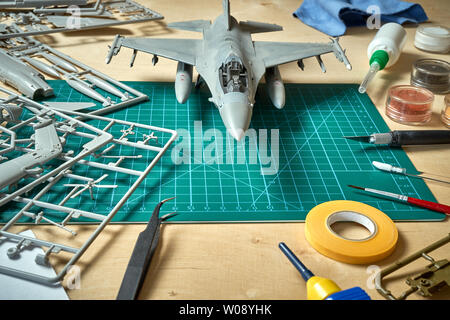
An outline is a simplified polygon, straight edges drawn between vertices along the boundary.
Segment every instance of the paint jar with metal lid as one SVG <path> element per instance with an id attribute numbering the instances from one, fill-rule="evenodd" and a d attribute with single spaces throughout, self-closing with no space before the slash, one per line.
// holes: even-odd
<path id="1" fill-rule="evenodd" d="M 434 59 L 420 59 L 415 62 L 412 67 L 410 83 L 415 86 L 423 87 L 431 91 L 436 94 L 444 94 L 450 91 L 450 64 L 444 60 Z"/>
<path id="2" fill-rule="evenodd" d="M 403 124 L 414 125 L 418 125 L 426 123 L 431 119 L 432 111 L 432 107 L 434 99 L 434 94 L 430 91 L 424 88 L 408 85 L 400 85 L 389 88 L 388 93 L 385 112 L 390 119 Z"/>

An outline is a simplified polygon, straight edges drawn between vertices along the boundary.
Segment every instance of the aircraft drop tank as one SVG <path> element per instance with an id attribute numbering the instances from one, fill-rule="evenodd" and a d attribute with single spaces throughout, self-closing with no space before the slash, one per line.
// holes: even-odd
<path id="1" fill-rule="evenodd" d="M 274 67 L 266 69 L 265 77 L 267 89 L 270 98 L 274 106 L 278 109 L 282 109 L 285 104 L 285 90 L 284 86 L 278 67 Z"/>
<path id="2" fill-rule="evenodd" d="M 189 97 L 191 90 L 192 86 L 192 82 L 193 66 L 191 65 L 180 62 L 178 62 L 175 83 L 175 92 L 178 103 L 184 104 Z"/>

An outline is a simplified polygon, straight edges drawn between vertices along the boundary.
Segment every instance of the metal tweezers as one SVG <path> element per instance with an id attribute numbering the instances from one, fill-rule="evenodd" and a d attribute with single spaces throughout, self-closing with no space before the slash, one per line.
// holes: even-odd
<path id="1" fill-rule="evenodd" d="M 117 296 L 116 300 L 135 300 L 137 297 L 144 281 L 146 273 L 158 244 L 160 232 L 160 225 L 162 221 L 174 216 L 175 213 L 170 213 L 159 218 L 159 212 L 161 207 L 164 203 L 175 198 L 170 198 L 162 201 L 156 206 L 146 228 L 139 235 L 129 262 Z"/>

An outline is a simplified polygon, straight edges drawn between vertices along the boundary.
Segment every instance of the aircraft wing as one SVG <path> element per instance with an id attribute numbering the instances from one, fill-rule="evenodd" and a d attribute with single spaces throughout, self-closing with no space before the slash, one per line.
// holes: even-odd
<path id="1" fill-rule="evenodd" d="M 315 56 L 319 56 L 326 53 L 334 52 L 338 60 L 345 63 L 348 69 L 352 68 L 345 54 L 345 52 L 340 46 L 337 39 L 332 39 L 332 41 L 328 43 L 300 43 L 278 42 L 269 42 L 255 41 L 254 46 L 256 57 L 263 60 L 266 68 L 276 66 L 282 64 Z"/>
<path id="2" fill-rule="evenodd" d="M 117 54 L 121 46 L 127 47 L 137 51 L 141 51 L 185 63 L 195 66 L 197 56 L 203 40 L 191 39 L 161 39 L 139 38 L 125 38 L 120 36 L 115 39 L 108 55 L 108 57 Z"/>

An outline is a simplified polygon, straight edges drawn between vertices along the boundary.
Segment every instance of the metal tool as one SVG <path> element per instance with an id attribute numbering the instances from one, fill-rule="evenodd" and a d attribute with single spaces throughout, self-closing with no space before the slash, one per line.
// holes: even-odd
<path id="1" fill-rule="evenodd" d="M 331 280 L 315 276 L 295 255 L 286 245 L 286 244 L 282 242 L 278 244 L 281 250 L 300 273 L 303 278 L 306 282 L 307 288 L 307 299 L 310 300 L 371 300 L 365 291 L 359 287 L 354 287 L 346 290 L 342 290 Z"/>
<path id="2" fill-rule="evenodd" d="M 145 278 L 146 272 L 149 266 L 154 253 L 157 247 L 160 233 L 160 226 L 161 222 L 173 216 L 175 213 L 170 213 L 162 217 L 159 217 L 159 212 L 162 205 L 168 201 L 174 199 L 174 197 L 162 201 L 155 207 L 146 229 L 139 234 L 137 241 L 127 267 L 119 292 L 117 296 L 117 300 L 132 300 L 136 299 Z"/>
<path id="3" fill-rule="evenodd" d="M 395 262 L 395 263 L 383 269 L 376 275 L 374 283 L 377 290 L 384 298 L 391 300 L 403 300 L 416 291 L 422 296 L 429 297 L 446 287 L 450 287 L 450 263 L 448 259 L 444 259 L 437 261 L 428 255 L 428 253 L 441 247 L 450 242 L 450 233 L 448 235 L 423 249 L 405 258 Z M 423 258 L 431 262 L 425 269 L 416 276 L 408 277 L 406 281 L 410 288 L 402 293 L 400 296 L 395 296 L 388 290 L 384 288 L 382 282 L 383 278 L 419 259 Z"/>
<path id="4" fill-rule="evenodd" d="M 450 181 L 447 181 L 439 179 L 426 176 L 422 175 L 426 173 L 421 172 L 417 175 L 408 173 L 406 172 L 406 168 L 402 168 L 394 166 L 389 164 L 383 163 L 377 161 L 373 161 L 372 163 L 377 169 L 388 172 L 400 174 L 415 178 L 432 180 L 435 181 L 450 184 Z"/>
<path id="5" fill-rule="evenodd" d="M 386 144 L 390 146 L 415 145 L 442 144 L 450 144 L 450 130 L 405 130 L 403 131 L 394 131 L 386 133 L 375 133 L 368 136 L 344 136 L 344 138 L 366 143 L 377 144 Z"/>
<path id="6" fill-rule="evenodd" d="M 360 187 L 352 185 L 348 185 L 349 187 L 365 191 L 371 193 L 381 195 L 390 198 L 399 200 L 399 201 L 408 203 L 434 211 L 440 212 L 445 214 L 450 215 L 450 206 L 445 205 L 430 201 L 415 198 L 389 192 L 368 188 Z"/>

